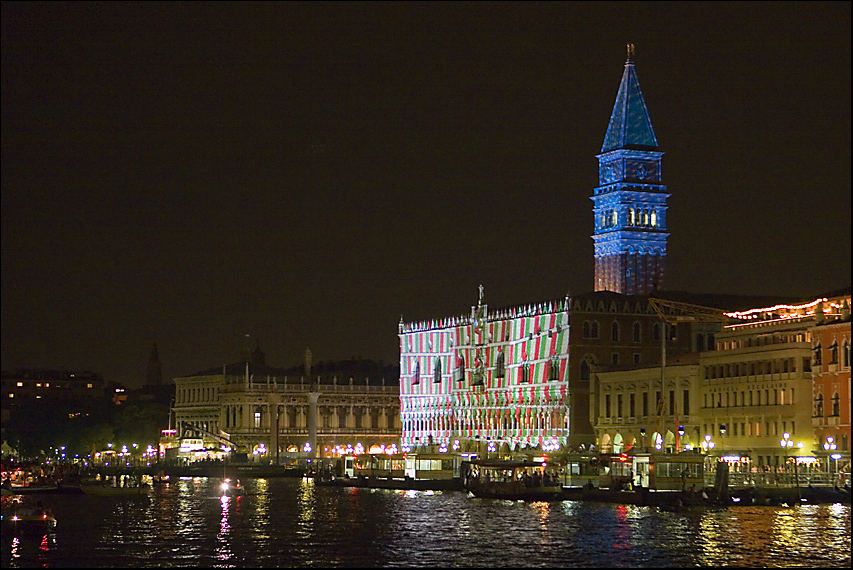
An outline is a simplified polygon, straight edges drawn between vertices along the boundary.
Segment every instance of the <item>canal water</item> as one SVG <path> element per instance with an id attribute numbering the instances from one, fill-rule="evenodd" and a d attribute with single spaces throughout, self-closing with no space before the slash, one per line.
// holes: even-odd
<path id="1" fill-rule="evenodd" d="M 24 495 L 24 503 L 41 502 L 52 510 L 58 522 L 55 532 L 45 536 L 16 536 L 4 529 L 2 540 L 2 567 L 221 567 L 679 567 L 702 566 L 757 567 L 851 567 L 851 507 L 845 504 L 713 508 L 673 513 L 656 508 L 568 501 L 549 503 L 476 499 L 462 492 L 409 492 L 315 486 L 311 479 L 283 478 L 246 480 L 242 497 L 220 498 L 217 478 L 181 479 L 166 487 L 153 489 L 146 500 L 80 495 Z M 9 497 L 3 497 L 4 513 L 9 505 Z"/>

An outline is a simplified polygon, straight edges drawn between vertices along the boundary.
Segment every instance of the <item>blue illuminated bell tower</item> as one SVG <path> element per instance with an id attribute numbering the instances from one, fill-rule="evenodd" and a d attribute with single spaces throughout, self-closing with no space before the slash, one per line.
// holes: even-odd
<path id="1" fill-rule="evenodd" d="M 597 157 L 599 162 L 599 186 L 595 188 L 593 197 L 595 277 L 594 291 L 607 290 L 625 294 L 646 295 L 655 290 L 662 289 L 667 251 L 667 199 L 666 186 L 661 184 L 662 171 L 661 166 L 662 157 L 641 90 L 633 62 L 634 44 L 628 44 L 628 55 L 601 152 Z"/>

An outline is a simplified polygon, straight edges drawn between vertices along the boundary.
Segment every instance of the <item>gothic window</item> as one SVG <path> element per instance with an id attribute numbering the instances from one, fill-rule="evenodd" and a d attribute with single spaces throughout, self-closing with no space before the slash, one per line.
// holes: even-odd
<path id="1" fill-rule="evenodd" d="M 839 395 L 836 391 L 832 398 L 832 416 L 840 416 L 840 402 Z"/>
<path id="2" fill-rule="evenodd" d="M 554 357 L 550 360 L 549 369 L 549 381 L 559 381 L 559 365 L 560 367 L 559 358 Z"/>
<path id="3" fill-rule="evenodd" d="M 850 347 L 849 342 L 845 340 L 843 347 L 843 367 L 850 367 Z"/>
<path id="4" fill-rule="evenodd" d="M 633 341 L 636 342 L 640 342 L 641 340 L 641 326 L 639 322 L 634 322 L 633 325 Z"/>
<path id="5" fill-rule="evenodd" d="M 634 208 L 629 208 L 628 211 L 628 225 L 630 226 L 634 226 L 635 224 L 635 212 Z"/>
<path id="6" fill-rule="evenodd" d="M 504 352 L 500 351 L 497 356 L 496 362 L 495 377 L 498 378 L 503 378 L 505 375 L 505 359 Z"/>
<path id="7" fill-rule="evenodd" d="M 611 210 L 611 224 L 612 226 L 616 226 L 617 224 L 617 213 L 614 209 L 612 212 Z"/>
<path id="8" fill-rule="evenodd" d="M 649 225 L 649 214 L 648 210 L 643 210 L 642 213 L 642 225 Z"/>
<path id="9" fill-rule="evenodd" d="M 822 363 L 821 350 L 821 346 L 819 343 L 813 350 L 813 356 L 814 364 L 817 365 L 821 365 Z"/>
<path id="10" fill-rule="evenodd" d="M 585 321 L 583 322 L 582 331 L 582 336 L 585 338 L 589 338 L 591 335 L 590 329 L 590 325 L 589 321 Z"/>
<path id="11" fill-rule="evenodd" d="M 460 355 L 457 359 L 457 366 L 454 372 L 454 379 L 458 382 L 464 382 L 465 378 L 465 363 L 464 356 Z"/>
<path id="12" fill-rule="evenodd" d="M 441 383 L 441 360 L 437 357 L 435 358 L 434 377 L 434 383 Z"/>
<path id="13" fill-rule="evenodd" d="M 529 380 L 529 365 L 525 362 L 519 368 L 520 372 L 519 383 L 527 383 Z"/>
<path id="14" fill-rule="evenodd" d="M 590 378 L 590 368 L 587 362 L 585 360 L 581 362 L 580 369 L 580 378 L 581 382 L 589 382 Z"/>
<path id="15" fill-rule="evenodd" d="M 832 345 L 829 348 L 830 356 L 830 360 L 829 364 L 838 364 L 838 346 L 837 341 L 833 341 Z"/>
<path id="16" fill-rule="evenodd" d="M 414 371 L 412 377 L 412 385 L 418 385 L 420 376 L 419 369 L 419 362 L 418 360 L 415 364 Z"/>
<path id="17" fill-rule="evenodd" d="M 611 339 L 614 343 L 619 341 L 619 326 L 618 322 L 613 322 L 611 326 Z"/>
<path id="18" fill-rule="evenodd" d="M 814 416 L 817 417 L 823 417 L 823 397 L 822 393 L 818 393 L 815 399 L 815 403 Z"/>
<path id="19" fill-rule="evenodd" d="M 599 338 L 599 328 L 598 321 L 592 321 L 590 334 L 591 338 Z"/>
<path id="20" fill-rule="evenodd" d="M 651 211 L 650 221 L 650 225 L 654 227 L 657 225 L 657 215 L 655 209 Z"/>

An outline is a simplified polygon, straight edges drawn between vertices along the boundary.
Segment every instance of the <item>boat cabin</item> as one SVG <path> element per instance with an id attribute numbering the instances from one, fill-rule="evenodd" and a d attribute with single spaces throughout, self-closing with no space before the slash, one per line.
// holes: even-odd
<path id="1" fill-rule="evenodd" d="M 407 478 L 421 480 L 452 479 L 459 476 L 460 464 L 458 457 L 442 454 L 420 454 L 404 453 L 402 454 L 368 454 L 344 456 L 344 474 L 349 477 L 363 477 L 401 479 Z"/>
<path id="2" fill-rule="evenodd" d="M 624 453 L 601 456 L 600 464 L 599 487 L 613 489 L 644 488 L 661 491 L 680 491 L 693 489 L 701 489 L 704 485 L 704 456 L 691 452 L 685 452 L 678 454 L 642 453 L 631 455 Z"/>

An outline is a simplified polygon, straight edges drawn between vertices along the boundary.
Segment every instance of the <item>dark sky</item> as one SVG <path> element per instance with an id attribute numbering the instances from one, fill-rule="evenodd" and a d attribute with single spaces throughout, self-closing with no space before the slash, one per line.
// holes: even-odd
<path id="1" fill-rule="evenodd" d="M 347 4 L 2 3 L 2 367 L 84 367 L 131 386 L 142 384 L 151 344 L 157 341 L 166 378 L 238 360 L 247 333 L 258 340 L 272 366 L 296 365 L 309 345 L 316 361 L 357 357 L 398 360 L 397 322 L 465 313 L 476 300 L 480 282 L 492 307 L 535 302 L 593 289 L 592 192 L 597 183 L 597 160 L 623 69 L 626 42 L 636 43 L 636 69 L 664 157 L 664 181 L 670 192 L 667 289 L 701 292 L 810 296 L 851 285 L 850 3 L 689 3 Z"/>

